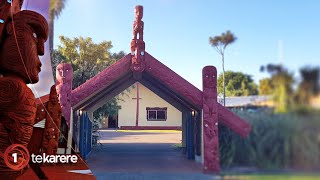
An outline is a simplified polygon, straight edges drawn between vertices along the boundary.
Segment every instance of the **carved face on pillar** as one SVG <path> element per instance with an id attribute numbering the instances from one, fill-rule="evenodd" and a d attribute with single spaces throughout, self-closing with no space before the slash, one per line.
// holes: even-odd
<path id="1" fill-rule="evenodd" d="M 71 65 L 66 63 L 62 63 L 58 65 L 56 69 L 56 78 L 59 83 L 69 82 L 72 81 L 73 74 L 73 70 Z"/>
<path id="2" fill-rule="evenodd" d="M 217 83 L 217 72 L 215 67 L 213 66 L 207 66 L 203 68 L 203 84 L 204 88 L 215 88 L 215 87 Z"/>
<path id="3" fill-rule="evenodd" d="M 35 83 L 39 81 L 39 77 L 38 75 L 41 70 L 41 64 L 38 55 L 44 55 L 44 43 L 47 39 L 48 35 L 48 26 L 47 22 L 43 16 L 37 13 L 32 11 L 25 10 L 21 11 L 14 15 L 13 20 L 7 24 L 6 28 L 6 32 L 5 39 L 3 43 L 3 46 L 0 51 L 0 70 L 5 77 L 13 74 L 20 77 L 27 83 Z"/>
<path id="4" fill-rule="evenodd" d="M 143 16 L 143 6 L 135 6 L 135 18 L 139 20 L 141 20 Z"/>

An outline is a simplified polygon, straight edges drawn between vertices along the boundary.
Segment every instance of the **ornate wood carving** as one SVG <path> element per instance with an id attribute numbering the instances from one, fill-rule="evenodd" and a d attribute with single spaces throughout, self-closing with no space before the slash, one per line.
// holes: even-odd
<path id="1" fill-rule="evenodd" d="M 66 121 L 68 126 L 70 125 L 71 109 L 71 100 L 72 82 L 73 70 L 71 65 L 66 63 L 62 63 L 58 65 L 56 69 L 56 88 L 58 95 L 59 100 L 62 111 L 62 113 Z"/>
<path id="2" fill-rule="evenodd" d="M 219 118 L 219 122 L 225 125 L 244 138 L 245 137 L 250 133 L 251 129 L 251 125 L 247 122 L 242 119 L 226 108 L 220 104 L 218 102 L 218 105 L 217 103 L 219 115 L 218 113 Z"/>
<path id="3" fill-rule="evenodd" d="M 0 79 L 0 151 L 3 152 L 9 146 L 13 144 L 20 144 L 27 147 L 31 137 L 36 114 L 36 104 L 34 95 L 31 90 L 26 84 L 29 83 L 36 83 L 39 79 L 38 75 L 41 69 L 41 64 L 38 55 L 43 55 L 43 51 L 44 43 L 48 36 L 48 25 L 44 17 L 35 12 L 25 10 L 17 13 L 12 17 L 13 21 L 8 22 L 5 28 L 4 38 L 1 45 L 0 54 L 0 71 L 2 75 Z M 8 168 L 4 163 L 2 156 L 0 159 L 0 171 L 8 176 L 13 177 L 19 174 L 19 172 Z"/>
<path id="4" fill-rule="evenodd" d="M 79 103 L 90 98 L 96 94 L 97 93 L 101 91 L 106 87 L 110 85 L 114 82 L 130 72 L 130 67 L 131 63 L 130 62 L 131 56 L 132 55 L 128 54 L 114 64 L 104 70 L 83 84 L 72 91 L 72 95 L 71 99 L 72 107 L 76 106 Z"/>
<path id="5" fill-rule="evenodd" d="M 219 152 L 218 129 L 218 119 L 217 96 L 217 72 L 215 67 L 211 66 L 207 66 L 203 68 L 203 131 L 204 153 L 204 172 L 220 172 L 219 159 Z"/>
<path id="6" fill-rule="evenodd" d="M 144 59 L 145 51 L 145 43 L 143 40 L 143 36 L 144 22 L 142 21 L 143 13 L 143 6 L 136 6 L 135 9 L 135 20 L 133 26 L 133 38 L 131 42 L 131 49 L 132 61 L 131 70 L 135 72 L 140 72 L 144 71 L 145 67 L 145 57 Z M 138 37 L 139 35 L 139 39 Z"/>
<path id="7" fill-rule="evenodd" d="M 42 143 L 42 153 L 51 154 L 56 154 L 58 147 L 58 142 L 60 133 L 61 115 L 61 108 L 59 103 L 58 96 L 56 91 L 56 87 L 55 85 L 51 87 L 49 101 L 46 106 L 46 120 Z"/>
<path id="8" fill-rule="evenodd" d="M 163 64 L 159 61 L 146 52 L 145 56 L 146 62 L 146 68 L 145 72 L 149 73 L 149 74 L 158 79 L 166 85 L 177 94 L 182 97 L 188 100 L 188 102 L 194 106 L 199 108 L 199 111 L 202 107 L 202 91 L 197 88 L 182 77 L 165 65 Z"/>
<path id="9" fill-rule="evenodd" d="M 0 0 L 0 43 L 2 43 L 4 32 L 5 34 L 5 28 L 7 24 L 10 20 L 11 18 L 11 14 L 15 14 L 20 11 L 21 5 L 22 7 L 23 0 L 16 0 L 12 1 L 4 0 Z"/>

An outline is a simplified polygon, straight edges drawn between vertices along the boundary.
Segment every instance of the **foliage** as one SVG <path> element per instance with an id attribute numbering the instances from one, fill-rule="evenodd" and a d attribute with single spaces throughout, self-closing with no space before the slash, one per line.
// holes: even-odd
<path id="1" fill-rule="evenodd" d="M 257 113 L 250 113 L 243 111 L 234 111 L 241 117 L 249 121 L 252 126 L 252 130 L 250 134 L 247 138 L 241 138 L 237 135 L 226 128 L 220 126 L 219 132 L 220 154 L 221 162 L 223 166 L 252 166 L 265 169 L 286 168 L 312 169 L 320 166 L 320 142 L 319 137 L 320 127 L 319 114 L 315 113 L 301 116 L 297 114 L 273 114 L 272 112 L 265 110 L 261 110 Z M 222 155 L 227 154 L 228 156 Z"/>
<path id="2" fill-rule="evenodd" d="M 70 63 L 73 68 L 73 89 L 79 86 L 100 72 L 114 63 L 118 60 L 125 56 L 125 52 L 121 51 L 117 53 L 111 53 L 110 50 L 112 47 L 111 41 L 103 41 L 99 43 L 94 43 L 91 38 L 87 38 L 79 37 L 71 39 L 64 36 L 60 36 L 61 45 L 57 47 L 59 48 L 53 51 L 52 56 L 53 54 L 52 63 L 53 71 L 55 74 L 55 69 L 58 64 L 62 62 Z M 94 112 L 94 118 L 100 119 L 102 117 L 110 115 L 112 116 L 116 114 L 118 109 L 117 101 L 117 97 L 115 97 L 106 104 L 101 107 Z"/>
<path id="3" fill-rule="evenodd" d="M 225 74 L 226 96 L 241 96 L 256 95 L 258 94 L 258 90 L 257 86 L 254 82 L 250 75 L 245 74 L 240 72 L 226 71 Z M 223 76 L 221 73 L 218 78 L 218 94 L 223 93 Z"/>
<path id="4" fill-rule="evenodd" d="M 273 97 L 275 104 L 275 111 L 279 113 L 285 113 L 289 111 L 293 103 L 293 101 L 291 97 L 294 95 L 292 86 L 293 86 L 294 81 L 293 74 L 291 73 L 285 68 L 281 65 L 268 64 L 267 66 L 263 66 L 261 67 L 261 71 L 266 71 L 271 74 L 270 83 L 271 81 L 271 86 L 273 89 Z"/>
<path id="5" fill-rule="evenodd" d="M 117 115 L 119 107 L 118 108 L 117 98 L 115 97 L 106 104 L 105 104 L 99 108 L 93 113 L 94 119 L 101 119 L 103 117 L 109 116 L 113 116 Z"/>
<path id="6" fill-rule="evenodd" d="M 259 95 L 271 95 L 273 93 L 273 89 L 272 85 L 271 80 L 270 78 L 263 78 L 265 79 L 261 79 L 259 82 Z"/>
<path id="7" fill-rule="evenodd" d="M 225 104 L 226 91 L 225 88 L 225 73 L 224 60 L 225 50 L 228 45 L 231 44 L 236 41 L 237 38 L 236 38 L 232 32 L 228 30 L 228 31 L 225 32 L 227 33 L 223 33 L 219 36 L 209 37 L 209 42 L 221 56 L 222 60 L 223 74 L 223 88 L 224 102 L 224 106 Z"/>
<path id="8" fill-rule="evenodd" d="M 50 5 L 49 12 L 50 16 L 52 16 L 54 18 L 59 17 L 63 9 L 64 9 L 66 0 L 50 0 Z"/>
<path id="9" fill-rule="evenodd" d="M 49 19 L 48 21 L 50 34 L 49 32 L 49 48 L 51 53 L 51 57 L 52 57 L 52 53 L 54 46 L 53 42 L 54 40 L 54 21 L 56 17 L 57 19 L 60 15 L 65 6 L 66 0 L 50 0 L 49 9 Z"/>
<path id="10" fill-rule="evenodd" d="M 312 97 L 318 94 L 320 90 L 320 86 L 319 82 L 320 78 L 320 68 L 318 67 L 311 67 L 307 66 L 300 69 L 301 82 L 299 83 L 298 88 L 296 94 L 296 102 L 301 105 L 308 105 L 311 98 Z"/>
<path id="11" fill-rule="evenodd" d="M 101 71 L 115 62 L 115 60 L 111 56 L 110 50 L 112 47 L 111 41 L 103 41 L 99 43 L 94 43 L 91 38 L 78 37 L 71 39 L 64 36 L 60 36 L 61 45 L 58 46 L 58 53 L 59 57 L 64 58 L 64 61 L 72 64 L 73 69 L 74 73 L 73 78 L 73 88 L 75 88 L 84 83 L 84 82 L 100 72 Z"/>

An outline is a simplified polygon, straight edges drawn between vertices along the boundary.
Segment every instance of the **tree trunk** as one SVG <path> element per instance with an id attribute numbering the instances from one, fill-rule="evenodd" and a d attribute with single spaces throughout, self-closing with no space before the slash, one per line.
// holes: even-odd
<path id="1" fill-rule="evenodd" d="M 50 12 L 48 21 L 49 27 L 49 44 L 50 56 L 52 62 L 53 58 L 52 60 L 53 56 L 54 42 L 54 17 L 52 12 L 51 14 Z"/>
<path id="2" fill-rule="evenodd" d="M 226 95 L 225 82 L 225 75 L 224 60 L 224 54 L 222 54 L 222 61 L 223 75 L 223 103 L 225 107 L 226 101 L 225 103 L 226 99 Z"/>

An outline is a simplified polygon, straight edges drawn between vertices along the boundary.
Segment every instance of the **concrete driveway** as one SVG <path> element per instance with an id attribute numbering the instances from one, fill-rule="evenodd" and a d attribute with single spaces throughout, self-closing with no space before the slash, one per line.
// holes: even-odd
<path id="1" fill-rule="evenodd" d="M 177 147 L 177 144 L 181 143 L 181 131 L 127 131 L 105 130 L 100 130 L 100 141 L 102 145 L 95 146 L 91 153 L 91 154 L 87 160 L 88 165 L 94 174 L 98 179 L 137 180 L 143 179 L 144 180 L 150 179 L 154 180 L 159 179 L 174 180 L 179 179 L 183 180 L 192 179 L 218 179 L 218 177 L 202 174 L 201 169 L 201 165 L 192 160 L 187 160 L 185 157 Z"/>

